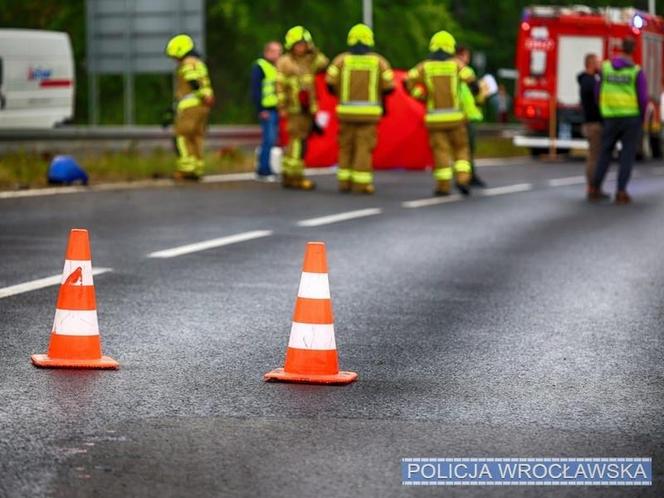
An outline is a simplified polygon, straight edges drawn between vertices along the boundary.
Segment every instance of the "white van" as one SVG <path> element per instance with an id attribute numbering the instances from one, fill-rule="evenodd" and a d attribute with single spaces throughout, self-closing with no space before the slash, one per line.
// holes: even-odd
<path id="1" fill-rule="evenodd" d="M 74 107 L 75 75 L 71 44 L 67 33 L 48 31 L 20 29 L 0 29 L 0 128 L 5 129 L 32 128 L 51 128 L 73 117 Z"/>

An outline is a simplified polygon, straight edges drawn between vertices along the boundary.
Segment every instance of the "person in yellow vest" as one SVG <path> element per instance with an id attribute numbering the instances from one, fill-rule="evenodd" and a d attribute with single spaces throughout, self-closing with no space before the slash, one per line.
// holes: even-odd
<path id="1" fill-rule="evenodd" d="M 286 32 L 285 41 L 286 52 L 277 62 L 277 75 L 276 86 L 280 115 L 286 119 L 289 142 L 283 158 L 282 175 L 282 187 L 309 190 L 315 188 L 315 183 L 304 177 L 304 156 L 306 149 L 306 142 L 315 126 L 314 116 L 318 110 L 318 105 L 314 79 L 316 74 L 325 71 L 329 62 L 328 58 L 315 47 L 311 34 L 302 26 L 295 26 Z"/>
<path id="2" fill-rule="evenodd" d="M 374 34 L 367 25 L 357 24 L 350 29 L 347 39 L 349 50 L 337 56 L 327 70 L 326 81 L 331 92 L 340 98 L 336 110 L 340 121 L 339 142 L 339 163 L 337 175 L 340 192 L 354 191 L 369 194 L 374 193 L 372 155 L 377 139 L 377 124 L 383 114 L 383 107 L 384 96 L 394 90 L 394 77 L 390 65 L 386 59 L 372 50 L 374 46 Z"/>
<path id="3" fill-rule="evenodd" d="M 648 88 L 646 76 L 640 66 L 634 63 L 633 56 L 636 46 L 635 40 L 629 37 L 622 40 L 622 55 L 603 62 L 601 69 L 601 78 L 599 92 L 599 107 L 604 124 L 602 132 L 601 148 L 592 183 L 588 191 L 588 201 L 595 202 L 607 199 L 608 195 L 603 192 L 601 187 L 608 170 L 616 144 L 619 140 L 622 146 L 619 155 L 619 168 L 615 203 L 619 205 L 629 204 L 632 200 L 627 190 L 638 146 L 641 139 L 643 120 L 648 103 Z"/>
<path id="4" fill-rule="evenodd" d="M 466 124 L 467 119 L 462 106 L 461 94 L 465 85 L 461 79 L 460 72 L 463 66 L 455 57 L 455 49 L 456 43 L 454 38 L 448 31 L 440 31 L 432 36 L 429 47 L 430 53 L 428 58 L 408 71 L 404 84 L 412 96 L 426 102 L 425 124 L 428 130 L 430 143 L 434 157 L 434 177 L 436 184 L 434 195 L 446 196 L 450 194 L 452 178 L 456 179 L 457 188 L 465 195 L 469 194 L 468 186 L 471 178 L 470 154 Z"/>
<path id="5" fill-rule="evenodd" d="M 170 39 L 166 47 L 166 55 L 177 61 L 175 92 L 175 115 L 174 130 L 178 156 L 177 166 L 175 177 L 179 179 L 198 179 L 204 174 L 204 153 L 203 144 L 208 122 L 210 110 L 215 101 L 207 67 L 195 49 L 194 41 L 189 35 L 179 34 Z"/>
<path id="6" fill-rule="evenodd" d="M 274 177 L 270 164 L 270 157 L 271 149 L 277 144 L 279 119 L 277 108 L 278 100 L 276 90 L 276 84 L 277 70 L 275 65 L 282 53 L 281 42 L 271 41 L 265 44 L 262 57 L 257 59 L 251 70 L 251 95 L 262 130 L 262 141 L 256 174 L 258 180 L 273 181 Z"/>

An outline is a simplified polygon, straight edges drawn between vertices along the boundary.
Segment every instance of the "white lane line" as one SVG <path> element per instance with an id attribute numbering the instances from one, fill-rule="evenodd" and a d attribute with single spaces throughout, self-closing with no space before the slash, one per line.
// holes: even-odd
<path id="1" fill-rule="evenodd" d="M 462 195 L 454 194 L 446 197 L 438 197 L 426 198 L 409 201 L 405 201 L 400 204 L 404 208 L 410 208 L 410 209 L 442 204 L 456 202 L 463 199 Z"/>
<path id="2" fill-rule="evenodd" d="M 505 186 L 501 187 L 490 188 L 482 190 L 481 193 L 484 196 L 494 196 L 527 191 L 532 190 L 532 184 L 528 183 L 518 184 Z"/>
<path id="3" fill-rule="evenodd" d="M 573 185 L 582 184 L 586 183 L 586 177 L 581 175 L 577 176 L 567 177 L 552 179 L 548 181 L 548 185 L 552 187 L 556 187 Z"/>
<path id="4" fill-rule="evenodd" d="M 62 274 L 52 276 L 39 279 L 3 288 L 0 288 L 0 298 L 3 298 L 47 287 L 61 284 L 62 280 Z M 92 275 L 94 276 L 113 271 L 112 268 L 97 267 L 99 268 L 93 268 Z"/>
<path id="5" fill-rule="evenodd" d="M 339 222 L 359 218 L 381 214 L 383 210 L 380 208 L 369 208 L 360 210 L 352 211 L 315 218 L 298 221 L 296 225 L 304 227 L 314 227 Z"/>
<path id="6" fill-rule="evenodd" d="M 273 234 L 273 230 L 257 230 L 209 240 L 185 245 L 163 250 L 153 252 L 148 254 L 147 257 L 152 258 L 170 258 L 214 248 L 225 246 L 241 242 L 269 236 Z"/>
<path id="7" fill-rule="evenodd" d="M 4 191 L 0 192 L 0 199 L 32 197 L 51 195 L 70 194 L 88 191 L 86 187 L 73 186 L 71 187 L 56 187 L 46 188 L 30 189 L 14 191 Z"/>

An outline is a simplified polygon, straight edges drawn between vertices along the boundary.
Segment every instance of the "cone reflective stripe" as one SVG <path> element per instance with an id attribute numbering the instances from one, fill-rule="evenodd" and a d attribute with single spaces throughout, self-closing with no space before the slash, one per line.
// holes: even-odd
<path id="1" fill-rule="evenodd" d="M 36 366 L 45 367 L 76 368 L 117 368 L 118 364 L 115 360 L 102 355 L 96 307 L 96 297 L 92 274 L 92 266 L 88 234 L 87 230 L 72 228 L 66 252 L 62 280 L 58 295 L 50 342 L 47 354 L 32 355 L 32 361 Z"/>
<path id="2" fill-rule="evenodd" d="M 334 320 L 329 285 L 325 246 L 323 242 L 311 242 L 307 244 L 300 284 L 296 301 L 284 368 L 273 370 L 265 375 L 265 380 L 275 380 L 306 383 L 337 384 L 344 384 L 354 381 L 357 377 L 357 373 L 339 371 L 334 328 Z"/>

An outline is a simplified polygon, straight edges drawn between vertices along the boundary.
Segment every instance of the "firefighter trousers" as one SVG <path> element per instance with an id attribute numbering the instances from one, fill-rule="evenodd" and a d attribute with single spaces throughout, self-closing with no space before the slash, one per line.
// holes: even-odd
<path id="1" fill-rule="evenodd" d="M 204 171 L 204 151 L 203 146 L 210 110 L 207 106 L 200 105 L 198 106 L 190 107 L 177 112 L 174 125 L 175 138 L 178 155 L 177 166 L 177 171 L 186 175 L 199 177 L 203 175 Z"/>
<path id="2" fill-rule="evenodd" d="M 341 121 L 339 132 L 339 165 L 337 177 L 341 187 L 348 188 L 352 185 L 373 185 L 373 175 L 372 154 L 377 142 L 376 122 L 347 122 Z"/>
<path id="3" fill-rule="evenodd" d="M 304 156 L 306 152 L 306 142 L 312 130 L 313 120 L 311 114 L 289 114 L 287 118 L 287 129 L 289 140 L 284 156 L 282 169 L 284 176 L 292 179 L 298 179 L 304 177 Z"/>
<path id="4" fill-rule="evenodd" d="M 434 159 L 434 170 L 433 174 L 437 185 L 437 192 L 446 193 L 450 192 L 451 181 L 454 177 L 459 185 L 467 185 L 470 180 L 471 169 L 469 143 L 466 125 L 462 123 L 457 126 L 446 128 L 428 128 L 429 140 Z"/>

